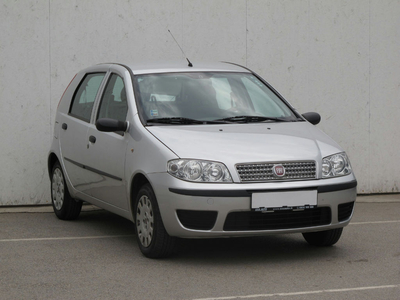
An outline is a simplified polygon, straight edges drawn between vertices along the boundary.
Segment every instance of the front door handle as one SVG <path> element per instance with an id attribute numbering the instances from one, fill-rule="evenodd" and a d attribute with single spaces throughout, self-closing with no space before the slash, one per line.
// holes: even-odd
<path id="1" fill-rule="evenodd" d="M 91 143 L 95 143 L 96 141 L 96 137 L 91 135 L 89 138 L 89 140 Z"/>

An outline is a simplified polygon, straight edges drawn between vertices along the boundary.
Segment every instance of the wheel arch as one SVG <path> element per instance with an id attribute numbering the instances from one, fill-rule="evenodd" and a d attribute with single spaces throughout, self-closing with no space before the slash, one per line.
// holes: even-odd
<path id="1" fill-rule="evenodd" d="M 150 181 L 147 178 L 143 173 L 136 173 L 131 182 L 130 195 L 130 204 L 133 220 L 135 219 L 134 213 L 134 209 L 135 201 L 141 187 L 146 184 L 150 184 L 151 187 L 151 185 Z"/>
<path id="2" fill-rule="evenodd" d="M 59 162 L 59 160 L 57 156 L 54 152 L 53 152 L 49 154 L 48 159 L 48 170 L 49 178 L 51 179 L 52 170 L 54 165 L 55 165 L 56 162 Z"/>

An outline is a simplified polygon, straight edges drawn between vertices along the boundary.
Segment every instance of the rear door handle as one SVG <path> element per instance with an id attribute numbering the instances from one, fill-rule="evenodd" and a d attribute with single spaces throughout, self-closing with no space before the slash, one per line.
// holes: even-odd
<path id="1" fill-rule="evenodd" d="M 89 140 L 91 143 L 95 143 L 96 141 L 96 137 L 91 135 L 89 138 Z"/>
<path id="2" fill-rule="evenodd" d="M 68 126 L 66 123 L 63 123 L 62 125 L 62 129 L 65 130 L 67 130 Z"/>

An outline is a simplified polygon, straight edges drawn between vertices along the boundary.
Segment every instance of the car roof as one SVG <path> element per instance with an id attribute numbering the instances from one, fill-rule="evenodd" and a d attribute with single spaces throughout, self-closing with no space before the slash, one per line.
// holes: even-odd
<path id="1" fill-rule="evenodd" d="M 131 69 L 134 75 L 144 74 L 163 73 L 186 72 L 239 72 L 250 73 L 250 71 L 244 67 L 232 63 L 226 62 L 192 62 L 192 67 L 188 66 L 188 62 L 183 59 L 180 61 L 171 61 L 153 62 L 123 63 L 118 63 L 118 65 L 122 65 Z"/>

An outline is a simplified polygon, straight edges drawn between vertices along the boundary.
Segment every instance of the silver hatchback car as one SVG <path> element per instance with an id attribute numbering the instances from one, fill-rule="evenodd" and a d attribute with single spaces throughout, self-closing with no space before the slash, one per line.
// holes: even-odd
<path id="1" fill-rule="evenodd" d="M 338 144 L 314 126 L 321 120 L 318 113 L 299 114 L 281 95 L 259 76 L 247 68 L 231 63 L 199 64 L 189 65 L 179 63 L 146 65 L 108 63 L 96 65 L 81 71 L 74 77 L 61 98 L 55 118 L 54 136 L 48 158 L 48 170 L 50 175 L 52 204 L 57 217 L 64 220 L 78 218 L 84 200 L 133 221 L 135 225 L 138 244 L 142 253 L 149 258 L 165 257 L 172 253 L 177 238 L 210 238 L 254 236 L 279 233 L 302 233 L 308 243 L 318 246 L 331 246 L 339 240 L 343 229 L 350 221 L 355 203 L 357 182 L 346 154 Z"/>

